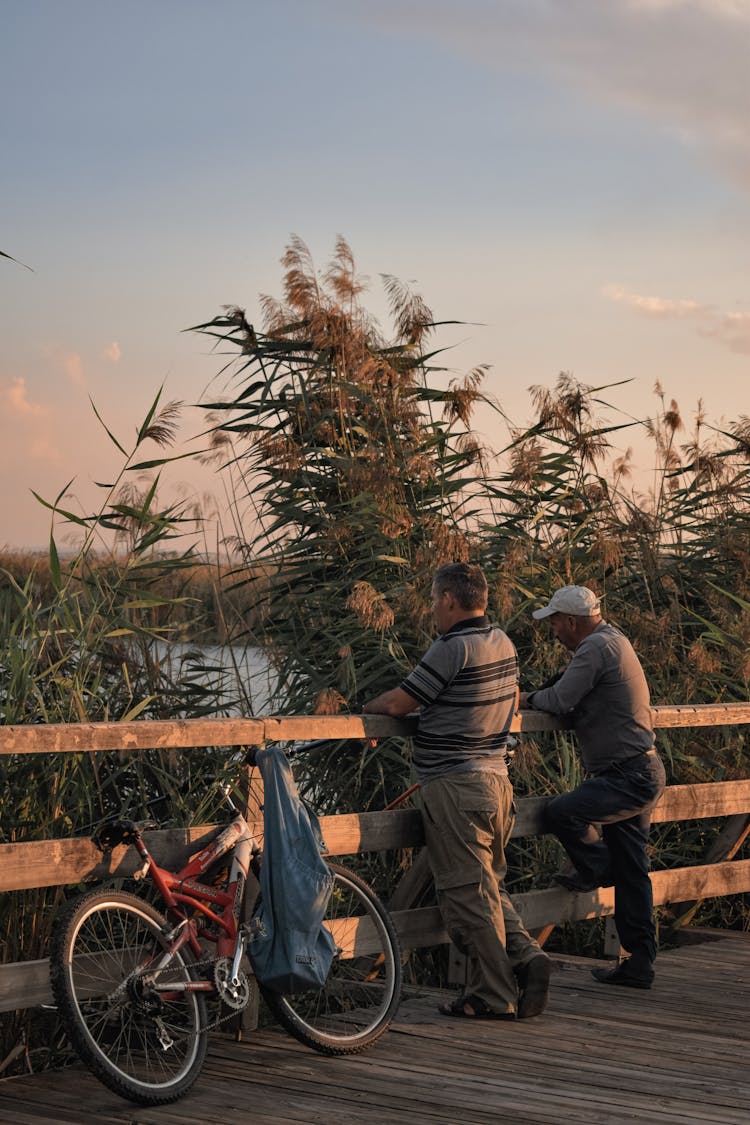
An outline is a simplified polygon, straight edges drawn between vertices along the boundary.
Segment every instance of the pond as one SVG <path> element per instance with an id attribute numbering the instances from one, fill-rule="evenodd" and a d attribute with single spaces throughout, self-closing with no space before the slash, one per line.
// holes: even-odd
<path id="1" fill-rule="evenodd" d="M 232 716 L 247 716 L 273 713 L 276 682 L 276 676 L 263 650 L 251 646 L 211 645 L 155 642 L 155 657 L 169 678 L 202 684 L 204 688 L 215 688 L 217 713 Z"/>

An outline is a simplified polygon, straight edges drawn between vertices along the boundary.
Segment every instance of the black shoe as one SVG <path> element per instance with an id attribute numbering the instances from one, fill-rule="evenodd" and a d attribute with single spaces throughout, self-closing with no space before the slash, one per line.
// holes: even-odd
<path id="1" fill-rule="evenodd" d="M 606 874 L 599 880 L 591 878 L 587 878 L 578 872 L 566 872 L 562 871 L 555 873 L 552 877 L 553 881 L 568 890 L 582 893 L 589 892 L 598 888 L 612 885 L 611 875 Z"/>
<path id="2" fill-rule="evenodd" d="M 517 973 L 519 992 L 519 1000 L 517 1012 L 518 1019 L 532 1018 L 541 1014 L 547 1006 L 549 995 L 549 984 L 551 973 L 551 960 L 541 952 L 519 968 Z"/>
<path id="3" fill-rule="evenodd" d="M 613 969 L 595 968 L 591 970 L 592 975 L 597 982 L 639 989 L 651 989 L 655 974 L 652 968 L 640 969 L 631 967 L 631 959 L 627 959 L 618 963 Z"/>

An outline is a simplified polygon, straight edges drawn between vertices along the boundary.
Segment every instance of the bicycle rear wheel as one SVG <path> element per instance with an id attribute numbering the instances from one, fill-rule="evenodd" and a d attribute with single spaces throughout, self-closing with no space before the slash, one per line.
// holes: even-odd
<path id="1" fill-rule="evenodd" d="M 193 958 L 186 948 L 175 954 L 163 970 L 155 967 L 166 946 L 164 917 L 149 904 L 127 892 L 98 891 L 73 901 L 56 920 L 50 948 L 50 969 L 52 989 L 62 1022 L 78 1055 L 101 1082 L 120 1095 L 146 1105 L 166 1104 L 179 1098 L 192 1086 L 203 1065 L 207 1046 L 206 1009 L 202 994 L 185 992 L 179 986 L 194 978 Z"/>
<path id="2" fill-rule="evenodd" d="M 398 1007 L 401 987 L 401 957 L 397 935 L 386 909 L 371 889 L 359 876 L 338 864 L 328 864 L 335 878 L 324 923 L 334 936 L 337 948 L 327 979 L 322 987 L 286 995 L 261 987 L 262 994 L 272 1012 L 287 1031 L 304 1044 L 328 1055 L 344 1055 L 357 1053 L 373 1043 L 388 1027 Z"/>

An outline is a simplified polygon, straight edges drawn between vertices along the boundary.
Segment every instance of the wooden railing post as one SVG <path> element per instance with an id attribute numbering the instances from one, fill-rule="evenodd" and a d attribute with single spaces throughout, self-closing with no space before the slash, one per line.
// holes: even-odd
<path id="1" fill-rule="evenodd" d="M 259 770 L 246 763 L 242 768 L 239 786 L 245 817 L 249 824 L 262 822 L 263 812 L 263 782 Z M 249 961 L 243 966 L 249 975 L 250 985 L 250 998 L 246 1007 L 239 1013 L 234 1026 L 234 1036 L 237 1041 L 241 1041 L 245 1033 L 255 1030 L 259 1022 L 260 995 L 258 985 Z M 252 871 L 249 871 L 241 916 L 241 923 L 249 923 L 259 891 L 259 884 Z"/>

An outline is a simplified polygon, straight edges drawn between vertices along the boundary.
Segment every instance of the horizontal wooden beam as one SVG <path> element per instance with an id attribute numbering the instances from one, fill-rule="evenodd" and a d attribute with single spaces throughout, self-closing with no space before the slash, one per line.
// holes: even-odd
<path id="1" fill-rule="evenodd" d="M 750 860 L 738 861 L 655 872 L 651 877 L 656 905 L 681 900 L 692 895 L 703 898 L 750 892 Z M 609 887 L 585 894 L 573 894 L 560 887 L 512 896 L 512 900 L 528 928 L 533 929 L 552 923 L 575 922 L 611 915 L 614 908 L 614 891 Z M 0 965 L 0 1012 L 52 1003 L 47 960 Z M 433 907 L 407 911 L 395 911 L 392 916 L 404 949 L 408 949 L 445 943 L 448 939 L 438 908 Z"/>
<path id="2" fill-rule="evenodd" d="M 652 872 L 651 877 L 655 905 L 660 905 L 690 897 L 711 898 L 750 891 L 750 859 Z M 570 923 L 611 915 L 614 911 L 614 888 L 602 888 L 586 893 L 571 893 L 559 887 L 511 896 L 526 926 L 531 929 L 551 924 Z"/>
<path id="3" fill-rule="evenodd" d="M 120 846 L 102 856 L 89 837 L 73 838 L 0 845 L 0 891 L 12 891 L 132 877 L 140 865 L 140 859 L 134 849 L 128 846 Z M 209 840 L 214 825 L 202 825 L 187 829 L 167 829 L 143 834 L 157 863 L 175 869 L 185 865 L 189 852 L 198 850 L 204 837 Z M 257 825 L 258 830 L 262 831 L 262 825 Z"/>
<path id="4" fill-rule="evenodd" d="M 374 851 L 422 846 L 424 840 L 420 813 L 414 809 L 320 818 L 325 840 L 331 855 L 355 854 L 360 851 Z M 727 782 L 715 782 L 668 786 L 652 813 L 652 823 L 712 818 L 750 812 L 750 779 Z M 548 802 L 548 797 L 517 798 L 517 813 L 512 838 L 543 834 L 542 810 Z"/>
<path id="5" fill-rule="evenodd" d="M 693 704 L 659 705 L 651 708 L 651 716 L 654 729 L 739 725 L 750 723 L 750 701 L 720 704 Z M 510 728 L 512 732 L 528 733 L 562 729 L 566 729 L 567 725 L 564 721 L 548 713 L 525 710 L 518 713 L 514 718 Z"/>
<path id="6" fill-rule="evenodd" d="M 513 904 L 521 916 L 526 927 L 533 930 L 551 924 L 573 923 L 611 915 L 614 911 L 614 888 L 603 888 L 587 893 L 572 893 L 558 887 L 511 896 Z M 750 860 L 653 872 L 651 876 L 655 906 L 679 900 L 688 887 L 701 899 L 750 892 Z M 428 944 L 424 937 L 431 934 L 436 943 L 448 940 L 437 908 L 423 908 L 416 910 L 393 912 L 393 917 L 405 948 Z"/>
<path id="7" fill-rule="evenodd" d="M 655 729 L 715 726 L 750 724 L 750 702 L 735 703 L 688 705 L 661 705 L 652 708 L 652 720 Z"/>
<path id="8" fill-rule="evenodd" d="M 0 754 L 63 753 L 95 752 L 116 750 L 139 751 L 154 749 L 195 748 L 222 746 L 260 746 L 270 741 L 359 740 L 392 736 L 408 737 L 416 728 L 416 721 L 377 715 L 304 716 L 167 720 L 143 720 L 65 724 L 18 725 L 0 726 Z"/>
<path id="9" fill-rule="evenodd" d="M 750 860 L 745 860 L 652 872 L 651 877 L 655 906 L 682 900 L 687 891 L 702 899 L 750 892 Z M 533 930 L 551 924 L 574 923 L 614 914 L 614 888 L 602 888 L 586 893 L 573 893 L 558 887 L 510 896 L 526 927 Z M 422 908 L 417 910 L 395 911 L 392 915 L 405 949 L 429 944 L 439 944 L 449 940 L 437 908 Z"/>
<path id="10" fill-rule="evenodd" d="M 88 838 L 70 838 L 0 845 L 0 892 L 73 884 L 93 880 L 129 877 L 137 867 L 134 850 L 119 847 L 104 859 Z M 321 826 L 329 854 L 335 856 L 419 847 L 424 843 L 421 815 L 417 809 L 398 809 L 387 812 L 373 812 L 322 817 Z M 653 814 L 654 823 L 726 816 L 750 812 L 750 780 L 667 787 Z M 160 864 L 174 868 L 184 865 L 191 842 L 197 850 L 196 842 L 212 830 L 211 824 L 185 829 L 172 829 L 146 833 L 147 844 Z M 518 838 L 544 833 L 540 813 L 549 798 L 526 798 L 517 800 L 518 811 L 512 838 Z M 252 824 L 252 831 L 262 839 L 263 822 Z"/>
<path id="11" fill-rule="evenodd" d="M 0 965 L 0 1012 L 19 1010 L 44 1004 L 48 1005 L 53 1003 L 49 977 L 49 963 L 47 959 Z"/>
<path id="12" fill-rule="evenodd" d="M 322 740 L 381 738 L 392 736 L 409 737 L 416 729 L 415 719 L 396 719 L 381 715 L 300 715 L 296 716 L 261 716 L 250 718 L 185 719 L 63 724 L 15 725 L 0 727 L 0 754 L 54 753 L 119 750 L 140 751 L 147 749 L 260 745 L 270 741 L 300 742 Z M 652 709 L 653 722 L 656 729 L 733 725 L 750 723 L 750 703 L 660 706 Z M 514 717 L 511 728 L 513 732 L 532 733 L 566 728 L 565 723 L 553 716 L 541 712 L 523 711 Z"/>
<path id="13" fill-rule="evenodd" d="M 416 731 L 416 719 L 398 719 L 383 715 L 355 715 L 316 715 L 270 716 L 263 717 L 264 741 L 302 741 L 352 739 L 359 740 L 392 736 L 408 737 Z"/>
<path id="14" fill-rule="evenodd" d="M 137 720 L 126 722 L 104 722 L 0 727 L 0 754 L 55 753 L 119 750 L 139 751 L 148 749 L 254 745 L 262 743 L 264 739 L 264 722 L 256 719 L 191 719 L 187 720 Z"/>
<path id="15" fill-rule="evenodd" d="M 421 815 L 418 809 L 395 809 L 387 811 L 328 816 L 321 817 L 320 822 L 325 844 L 331 856 L 347 856 L 367 852 L 420 847 L 425 843 Z"/>
<path id="16" fill-rule="evenodd" d="M 739 813 L 750 812 L 750 779 L 733 781 L 702 783 L 683 785 L 667 786 L 659 802 L 652 812 L 652 822 L 657 823 L 735 815 Z"/>
<path id="17" fill-rule="evenodd" d="M 120 845 L 103 857 L 88 836 L 75 838 L 35 841 L 0 845 L 0 892 L 76 884 L 89 881 L 130 877 L 141 863 L 134 849 Z M 329 855 L 353 855 L 361 852 L 420 846 L 424 841 L 420 813 L 415 809 L 378 813 L 367 813 L 322 817 L 321 826 Z M 189 853 L 199 848 L 204 837 L 209 838 L 214 825 L 200 825 L 187 829 L 160 830 L 143 833 L 147 845 L 157 863 L 175 870 L 186 864 Z M 250 825 L 252 833 L 262 842 L 264 827 L 261 820 Z"/>

